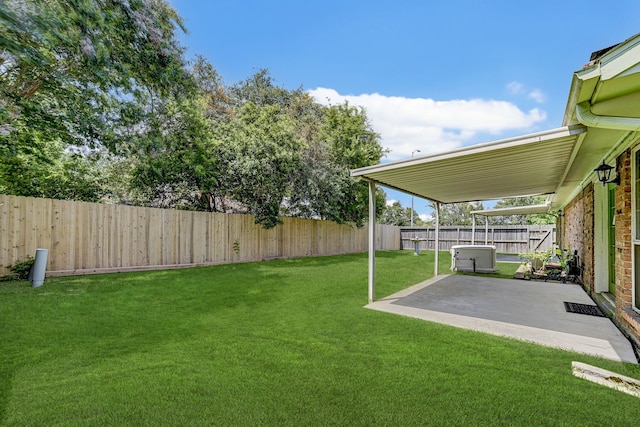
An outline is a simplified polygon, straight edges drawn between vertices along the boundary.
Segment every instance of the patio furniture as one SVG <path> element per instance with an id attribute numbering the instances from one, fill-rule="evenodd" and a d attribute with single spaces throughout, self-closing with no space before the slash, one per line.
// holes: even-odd
<path id="1" fill-rule="evenodd" d="M 568 279 L 576 283 L 581 284 L 581 278 L 582 272 L 584 265 L 580 262 L 580 258 L 576 249 L 573 254 L 568 258 L 567 263 L 568 270 L 567 273 Z"/>

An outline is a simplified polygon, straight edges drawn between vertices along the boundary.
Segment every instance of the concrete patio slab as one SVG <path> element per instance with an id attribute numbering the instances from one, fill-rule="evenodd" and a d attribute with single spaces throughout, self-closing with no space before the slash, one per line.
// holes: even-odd
<path id="1" fill-rule="evenodd" d="M 609 318 L 566 312 L 563 301 L 595 305 L 593 301 L 579 285 L 548 282 L 501 279 L 467 275 L 443 275 L 416 285 L 366 306 L 368 308 L 497 335 L 514 338 L 539 344 L 631 363 L 638 363 L 634 351 L 630 343 Z"/>

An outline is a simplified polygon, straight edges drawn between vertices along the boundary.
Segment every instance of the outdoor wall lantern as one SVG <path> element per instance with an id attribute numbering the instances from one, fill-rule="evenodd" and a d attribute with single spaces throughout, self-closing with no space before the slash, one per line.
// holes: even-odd
<path id="1" fill-rule="evenodd" d="M 601 182 L 605 185 L 609 183 L 613 183 L 619 186 L 620 182 L 620 177 L 616 173 L 616 177 L 612 180 L 610 180 L 611 174 L 614 168 L 613 166 L 607 165 L 603 160 L 602 164 L 597 167 L 597 168 L 593 170 L 597 173 L 598 179 Z"/>

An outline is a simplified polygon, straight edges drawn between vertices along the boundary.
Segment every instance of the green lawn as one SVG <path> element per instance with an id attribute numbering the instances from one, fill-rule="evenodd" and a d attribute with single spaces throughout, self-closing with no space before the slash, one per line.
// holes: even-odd
<path id="1" fill-rule="evenodd" d="M 43 288 L 31 289 L 26 282 L 0 284 L 0 424 L 13 426 L 96 425 L 349 425 L 581 425 L 637 425 L 640 415 L 640 399 L 571 376 L 571 360 L 583 361 L 640 379 L 639 366 L 619 363 L 362 308 L 367 298 L 367 254 L 352 255 L 263 262 L 180 270 L 47 279 Z M 378 298 L 428 278 L 433 272 L 433 253 L 424 252 L 418 257 L 402 251 L 377 254 Z M 442 253 L 442 272 L 446 272 L 450 258 Z"/>

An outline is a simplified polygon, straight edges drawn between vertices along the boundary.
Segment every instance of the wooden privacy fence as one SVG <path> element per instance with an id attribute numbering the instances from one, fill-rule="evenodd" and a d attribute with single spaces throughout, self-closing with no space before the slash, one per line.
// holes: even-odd
<path id="1" fill-rule="evenodd" d="M 521 254 L 536 250 L 543 251 L 549 249 L 556 241 L 556 225 L 490 226 L 487 234 L 483 225 L 475 228 L 475 244 L 488 244 L 496 246 L 496 251 L 500 253 Z M 454 245 L 470 245 L 472 241 L 472 226 L 467 226 L 440 226 L 439 250 L 448 250 Z M 416 237 L 427 240 L 420 241 L 420 249 L 435 249 L 435 227 L 401 227 L 401 249 L 414 249 L 414 242 L 410 241 Z"/>
<path id="2" fill-rule="evenodd" d="M 37 248 L 49 249 L 47 275 L 87 274 L 152 269 L 159 269 L 288 258 L 365 252 L 368 247 L 367 227 L 359 229 L 350 225 L 310 219 L 283 218 L 284 223 L 268 231 L 254 223 L 254 216 L 246 215 L 184 211 L 0 195 L 0 276 L 10 272 L 6 267 L 34 255 Z M 376 249 L 391 250 L 400 248 L 400 228 L 395 226 L 377 225 Z"/>

